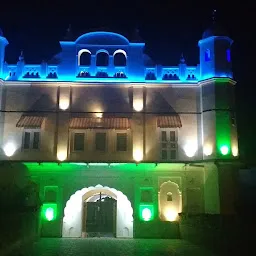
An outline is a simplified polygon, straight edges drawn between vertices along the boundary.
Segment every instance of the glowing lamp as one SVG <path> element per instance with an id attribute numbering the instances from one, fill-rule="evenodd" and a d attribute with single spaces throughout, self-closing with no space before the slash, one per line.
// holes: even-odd
<path id="1" fill-rule="evenodd" d="M 57 204 L 44 204 L 42 208 L 42 212 L 43 218 L 47 221 L 52 221 L 56 219 L 57 211 Z"/>
<path id="2" fill-rule="evenodd" d="M 13 156 L 14 152 L 16 151 L 16 147 L 15 147 L 14 143 L 7 143 L 4 147 L 3 149 L 5 153 L 6 156 L 9 157 Z"/>
<path id="3" fill-rule="evenodd" d="M 99 113 L 95 113 L 95 116 L 98 118 L 102 118 L 103 114 L 104 113 L 97 112 Z"/>
<path id="4" fill-rule="evenodd" d="M 57 157 L 59 161 L 63 161 L 66 160 L 67 156 L 67 153 L 65 151 L 61 151 L 57 153 Z"/>
<path id="5" fill-rule="evenodd" d="M 143 154 L 142 150 L 138 149 L 136 149 L 133 153 L 133 159 L 137 162 L 139 162 L 143 160 Z"/>
<path id="6" fill-rule="evenodd" d="M 65 110 L 68 109 L 69 105 L 69 99 L 67 98 L 61 98 L 59 102 L 59 107 L 61 110 Z"/>
<path id="7" fill-rule="evenodd" d="M 210 156 L 212 154 L 213 150 L 212 146 L 208 144 L 209 145 L 205 145 L 203 151 L 206 156 Z"/>
<path id="8" fill-rule="evenodd" d="M 97 118 L 102 118 L 103 116 L 103 108 L 100 106 L 97 105 L 93 107 L 94 116 Z"/>
<path id="9" fill-rule="evenodd" d="M 220 151 L 222 155 L 227 155 L 229 152 L 229 147 L 225 145 L 224 145 L 220 147 Z"/>
<path id="10" fill-rule="evenodd" d="M 153 205 L 140 205 L 140 216 L 141 220 L 145 221 L 149 221 L 153 219 L 154 215 L 153 217 Z"/>
<path id="11" fill-rule="evenodd" d="M 235 157 L 239 156 L 238 155 L 238 147 L 237 146 L 233 146 L 232 149 L 232 155 Z"/>
<path id="12" fill-rule="evenodd" d="M 166 220 L 169 221 L 174 221 L 176 220 L 178 215 L 177 211 L 176 211 L 172 209 L 167 209 L 164 215 L 165 215 Z"/>
<path id="13" fill-rule="evenodd" d="M 54 217 L 54 209 L 50 207 L 46 209 L 45 216 L 48 221 L 52 221 Z"/>
<path id="14" fill-rule="evenodd" d="M 184 147 L 185 154 L 189 157 L 193 157 L 195 154 L 197 150 L 197 148 L 196 143 L 190 142 L 188 142 Z"/>
<path id="15" fill-rule="evenodd" d="M 137 99 L 138 100 L 134 100 L 133 103 L 133 107 L 135 111 L 139 112 L 143 110 L 143 100 Z"/>

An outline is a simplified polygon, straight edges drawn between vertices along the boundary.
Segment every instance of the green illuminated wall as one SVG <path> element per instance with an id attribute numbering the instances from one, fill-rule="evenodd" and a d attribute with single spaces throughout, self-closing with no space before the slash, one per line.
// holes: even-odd
<path id="1" fill-rule="evenodd" d="M 230 84 L 229 80 L 219 78 L 215 82 L 215 94 L 216 116 L 216 149 L 217 157 L 225 158 L 230 157 L 231 153 L 231 128 L 230 113 L 230 109 L 234 109 L 234 86 Z"/>
<path id="2" fill-rule="evenodd" d="M 226 78 L 214 78 L 202 84 L 202 107 L 203 127 L 203 131 L 204 147 L 212 148 L 212 154 L 208 155 L 204 154 L 204 159 L 227 158 L 231 158 L 231 121 L 230 114 L 233 109 L 235 105 L 234 100 L 234 86 L 235 82 L 233 80 Z"/>
<path id="3" fill-rule="evenodd" d="M 216 111 L 216 142 L 217 152 L 217 156 L 225 157 L 229 157 L 231 152 L 231 137 L 230 116 L 229 111 Z M 227 147 L 228 151 L 228 152 L 225 156 L 222 151 L 223 147 Z"/>
<path id="4" fill-rule="evenodd" d="M 47 162 L 39 164 L 35 162 L 24 162 L 23 164 L 27 167 L 30 172 L 35 174 L 39 172 L 44 172 L 50 174 L 57 172 L 66 173 L 64 172 L 70 173 L 68 172 L 74 173 L 79 172 L 82 170 L 86 170 L 89 172 L 95 170 L 102 170 L 106 172 L 113 170 L 121 172 L 135 173 L 147 171 L 148 172 L 153 172 L 178 170 L 182 170 L 184 163 L 171 163 L 173 164 L 166 163 L 162 163 L 157 165 L 154 163 L 141 163 L 137 164 L 133 163 L 115 163 L 111 164 L 103 163 L 89 163 L 89 165 L 82 163 L 64 163 L 58 164 L 57 162 L 47 163 Z"/>
<path id="5" fill-rule="evenodd" d="M 158 194 L 160 186 L 165 182 L 170 180 L 178 184 L 184 196 L 190 202 L 185 204 L 183 211 L 189 212 L 189 207 L 193 208 L 195 204 L 199 204 L 197 213 L 211 213 L 215 214 L 221 211 L 220 205 L 219 172 L 218 168 L 213 161 L 211 164 L 204 162 L 194 166 L 185 165 L 185 163 L 167 163 L 163 164 L 147 163 L 117 163 L 109 165 L 105 163 L 92 164 L 78 163 L 63 163 L 59 164 L 55 162 L 51 163 L 23 163 L 14 162 L 11 167 L 20 171 L 23 164 L 28 169 L 31 179 L 39 185 L 40 191 L 40 198 L 43 204 L 41 208 L 40 229 L 40 233 L 42 237 L 62 237 L 62 231 L 64 212 L 67 203 L 71 196 L 81 189 L 100 184 L 120 191 L 127 197 L 131 204 L 133 211 L 133 226 L 134 236 L 143 238 L 148 237 L 154 238 L 161 237 L 167 224 L 159 217 L 159 201 Z M 228 111 L 224 112 L 219 111 L 220 115 L 216 116 L 216 122 L 218 125 L 217 133 L 222 135 L 217 138 L 218 145 L 226 144 L 230 146 L 230 138 L 228 122 Z M 153 196 L 146 200 L 141 198 L 142 192 L 148 190 L 152 191 Z M 196 189 L 194 188 L 200 188 L 200 193 L 189 197 L 188 192 Z M 222 185 L 225 192 L 226 180 Z M 200 202 L 203 197 L 205 202 Z M 210 168 L 205 168 L 207 164 Z"/>

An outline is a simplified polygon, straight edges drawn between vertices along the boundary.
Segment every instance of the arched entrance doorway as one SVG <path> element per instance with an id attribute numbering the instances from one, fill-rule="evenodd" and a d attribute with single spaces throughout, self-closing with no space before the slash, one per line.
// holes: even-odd
<path id="1" fill-rule="evenodd" d="M 62 237 L 81 237 L 85 229 L 83 221 L 84 219 L 84 202 L 96 195 L 101 194 L 106 195 L 116 200 L 116 233 L 115 231 L 116 237 L 123 238 L 133 238 L 133 210 L 130 202 L 126 196 L 122 192 L 117 190 L 113 188 L 105 187 L 101 185 L 96 185 L 98 186 L 92 187 L 84 188 L 75 192 L 70 198 L 67 202 L 64 211 L 63 225 L 62 232 Z"/>

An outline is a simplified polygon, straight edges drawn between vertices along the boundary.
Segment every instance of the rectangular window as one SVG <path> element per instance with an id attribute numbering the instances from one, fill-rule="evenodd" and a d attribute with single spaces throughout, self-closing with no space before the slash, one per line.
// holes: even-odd
<path id="1" fill-rule="evenodd" d="M 30 132 L 25 132 L 24 135 L 24 141 L 23 148 L 25 149 L 29 149 L 30 147 Z"/>
<path id="2" fill-rule="evenodd" d="M 176 160 L 176 150 L 171 150 L 170 153 L 170 159 L 174 160 L 175 158 Z"/>
<path id="3" fill-rule="evenodd" d="M 160 157 L 162 161 L 175 160 L 177 159 L 177 131 L 169 129 L 161 129 L 160 132 Z"/>
<path id="4" fill-rule="evenodd" d="M 74 136 L 74 151 L 84 151 L 84 133 L 75 133 Z"/>
<path id="5" fill-rule="evenodd" d="M 167 141 L 167 135 L 166 131 L 162 131 L 161 133 L 162 139 L 162 141 Z"/>
<path id="6" fill-rule="evenodd" d="M 141 192 L 141 202 L 146 203 L 152 203 L 153 201 L 153 196 L 152 191 L 153 193 L 152 189 L 142 189 Z"/>
<path id="7" fill-rule="evenodd" d="M 33 143 L 33 149 L 39 149 L 40 135 L 40 133 L 38 132 L 34 132 Z"/>
<path id="8" fill-rule="evenodd" d="M 170 131 L 170 140 L 171 142 L 175 142 L 176 141 L 175 132 L 176 131 Z"/>
<path id="9" fill-rule="evenodd" d="M 58 187 L 56 186 L 46 186 L 44 189 L 44 202 L 57 202 L 57 195 Z"/>
<path id="10" fill-rule="evenodd" d="M 162 150 L 162 160 L 167 160 L 168 159 L 167 150 Z"/>
<path id="11" fill-rule="evenodd" d="M 226 52 L 226 57 L 228 62 L 231 62 L 231 54 L 230 49 L 227 49 Z"/>
<path id="12" fill-rule="evenodd" d="M 105 151 L 106 149 L 106 133 L 100 132 L 102 133 L 96 133 L 95 138 L 95 149 L 99 151 Z"/>
<path id="13" fill-rule="evenodd" d="M 207 62 L 211 60 L 210 51 L 209 49 L 206 49 L 205 54 L 205 61 Z"/>
<path id="14" fill-rule="evenodd" d="M 117 133 L 116 149 L 118 151 L 127 151 L 127 133 Z"/>
<path id="15" fill-rule="evenodd" d="M 36 149 L 36 150 L 40 148 L 40 131 L 36 130 L 37 131 L 29 130 L 25 130 L 23 136 L 23 149 Z"/>

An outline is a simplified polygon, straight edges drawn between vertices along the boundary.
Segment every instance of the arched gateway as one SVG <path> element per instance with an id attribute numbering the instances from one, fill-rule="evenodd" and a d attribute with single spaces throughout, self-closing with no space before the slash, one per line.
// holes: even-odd
<path id="1" fill-rule="evenodd" d="M 89 198 L 100 193 L 106 194 L 116 200 L 117 204 L 116 209 L 116 237 L 123 238 L 133 238 L 133 210 L 130 202 L 126 196 L 122 192 L 117 190 L 113 188 L 106 187 L 101 185 L 97 185 L 93 187 L 84 188 L 75 192 L 70 198 L 67 202 L 64 211 L 63 226 L 62 233 L 62 237 L 81 237 L 83 230 L 83 203 Z"/>

